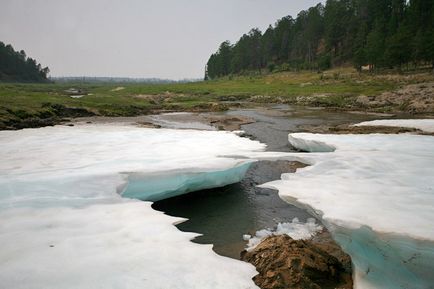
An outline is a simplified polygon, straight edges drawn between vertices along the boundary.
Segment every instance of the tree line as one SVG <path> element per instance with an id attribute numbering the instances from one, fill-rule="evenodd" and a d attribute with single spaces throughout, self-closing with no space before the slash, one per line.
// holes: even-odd
<path id="1" fill-rule="evenodd" d="M 422 66 L 430 65 L 434 67 L 434 0 L 327 0 L 325 5 L 319 4 L 299 13 L 295 19 L 290 16 L 284 17 L 271 26 L 263 33 L 257 27 L 245 34 L 233 45 L 228 41 L 223 42 L 216 53 L 212 54 L 208 61 L 206 70 L 205 79 L 211 79 L 233 74 L 238 74 L 249 71 L 276 70 L 323 70 L 331 67 L 351 63 L 359 70 L 368 67 L 370 71 L 385 68 L 396 68 L 401 69 L 403 65 Z"/>
<path id="2" fill-rule="evenodd" d="M 47 76 L 49 72 L 49 68 L 47 67 L 43 68 L 35 59 L 26 56 L 25 50 L 15 51 L 13 47 L 10 44 L 6 45 L 0 41 L 0 82 L 48 82 Z"/>

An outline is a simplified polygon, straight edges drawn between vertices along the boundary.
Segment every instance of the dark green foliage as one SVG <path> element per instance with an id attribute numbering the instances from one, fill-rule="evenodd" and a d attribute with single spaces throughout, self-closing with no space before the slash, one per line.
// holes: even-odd
<path id="1" fill-rule="evenodd" d="M 239 74 L 256 72 L 261 73 L 262 69 L 270 71 L 303 70 L 324 70 L 331 67 L 351 63 L 359 70 L 364 66 L 368 66 L 372 69 L 377 70 L 383 68 L 398 68 L 400 71 L 404 64 L 410 63 L 414 66 L 434 65 L 434 0 L 327 0 L 325 5 L 319 4 L 299 13 L 296 19 L 289 16 L 284 17 L 268 28 L 263 34 L 257 29 L 252 29 L 249 33 L 244 35 L 233 45 L 226 41 L 222 44 L 217 52 L 211 56 L 207 64 L 208 72 L 205 79 L 211 79 L 233 74 Z"/>
<path id="2" fill-rule="evenodd" d="M 268 67 L 269 72 L 273 72 L 275 69 L 275 64 L 273 63 L 269 63 L 267 67 Z"/>
<path id="3" fill-rule="evenodd" d="M 0 82 L 47 82 L 47 75 L 49 72 L 49 67 L 42 68 L 35 60 L 31 58 L 26 56 L 26 54 L 23 50 L 19 51 L 15 51 L 11 45 L 6 45 L 0 41 Z"/>
<path id="4" fill-rule="evenodd" d="M 326 70 L 330 68 L 331 68 L 331 58 L 329 54 L 323 54 L 325 55 L 321 55 L 318 59 L 318 68 L 321 70 Z"/>

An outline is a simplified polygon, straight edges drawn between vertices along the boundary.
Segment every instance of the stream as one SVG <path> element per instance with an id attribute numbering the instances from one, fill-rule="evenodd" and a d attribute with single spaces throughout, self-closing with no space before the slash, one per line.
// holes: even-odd
<path id="1" fill-rule="evenodd" d="M 280 174 L 295 171 L 296 164 L 284 161 L 260 161 L 252 165 L 243 180 L 239 183 L 220 188 L 200 191 L 153 203 L 153 208 L 169 215 L 187 218 L 189 220 L 176 226 L 182 231 L 199 233 L 203 235 L 196 238 L 192 242 L 203 244 L 213 244 L 214 251 L 221 255 L 238 259 L 241 251 L 245 248 L 246 244 L 242 237 L 245 234 L 253 234 L 257 231 L 266 228 L 273 228 L 280 222 L 290 222 L 294 218 L 304 221 L 310 217 L 306 212 L 283 201 L 274 190 L 257 188 L 257 185 L 280 178 Z M 232 110 L 224 113 L 233 116 L 245 116 L 253 119 L 257 122 L 241 126 L 247 135 L 267 144 L 267 151 L 291 151 L 287 139 L 288 133 L 301 131 L 300 126 L 336 125 L 370 120 L 379 117 L 369 115 L 329 111 L 312 108 L 291 107 L 285 105 L 271 106 L 266 109 L 248 109 Z M 180 127 L 185 128 L 181 123 Z"/>

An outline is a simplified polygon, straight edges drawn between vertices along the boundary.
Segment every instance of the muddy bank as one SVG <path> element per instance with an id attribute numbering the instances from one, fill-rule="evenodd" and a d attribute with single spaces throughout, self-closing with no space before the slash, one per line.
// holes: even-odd
<path id="1" fill-rule="evenodd" d="M 240 130 L 241 126 L 255 122 L 256 121 L 252 118 L 240 115 L 230 115 L 223 113 L 204 112 L 200 113 L 194 112 L 163 112 L 165 113 L 128 117 L 105 117 L 101 116 L 81 117 L 69 120 L 62 124 L 79 125 L 89 123 L 105 124 L 114 123 L 128 125 L 135 125 L 148 128 L 162 128 L 185 129 L 214 130 L 224 130 L 231 131 Z"/>
<path id="2" fill-rule="evenodd" d="M 0 130 L 13 130 L 27 128 L 35 128 L 49 126 L 53 126 L 64 122 L 68 122 L 68 118 L 90 117 L 96 114 L 83 108 L 69 107 L 63 105 L 46 103 L 43 107 L 43 111 L 31 114 L 21 110 L 8 110 L 9 115 L 10 113 L 10 118 L 6 120 L 0 120 Z"/>
<path id="3" fill-rule="evenodd" d="M 325 125 L 319 126 L 301 126 L 300 128 L 305 132 L 327 134 L 373 134 L 371 133 L 388 134 L 411 133 L 416 134 L 430 134 L 415 128 L 396 127 L 376 126 L 354 126 L 350 124 L 342 124 L 344 125 L 330 126 Z"/>

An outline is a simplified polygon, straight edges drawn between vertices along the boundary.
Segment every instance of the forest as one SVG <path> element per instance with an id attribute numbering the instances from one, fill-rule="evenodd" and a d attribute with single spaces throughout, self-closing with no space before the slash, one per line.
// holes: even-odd
<path id="1" fill-rule="evenodd" d="M 49 68 L 47 67 L 43 68 L 36 60 L 27 56 L 24 50 L 19 51 L 15 51 L 11 45 L 6 45 L 0 41 L 0 82 L 48 82 L 47 76 L 49 72 Z"/>
<path id="2" fill-rule="evenodd" d="M 218 51 L 209 58 L 204 79 L 212 79 L 235 74 L 269 71 L 276 71 L 323 70 L 333 67 L 351 64 L 360 71 L 362 70 L 378 71 L 382 69 L 396 69 L 400 71 L 405 68 L 434 67 L 434 0 L 327 0 L 325 5 L 319 4 L 299 13 L 295 19 L 290 16 L 283 17 L 263 32 L 256 28 L 245 34 L 234 44 L 226 40 L 219 46 Z"/>

